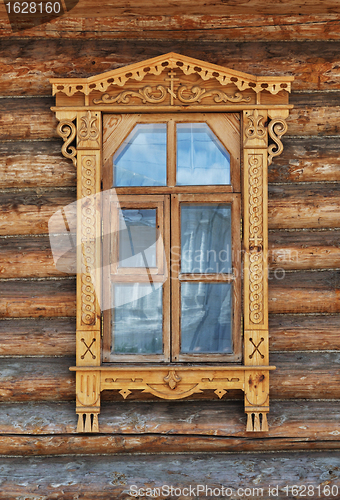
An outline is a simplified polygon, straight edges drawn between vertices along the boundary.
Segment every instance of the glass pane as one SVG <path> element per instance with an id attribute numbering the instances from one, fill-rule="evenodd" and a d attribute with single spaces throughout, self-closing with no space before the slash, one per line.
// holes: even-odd
<path id="1" fill-rule="evenodd" d="M 181 273 L 188 273 L 209 274 L 218 273 L 232 273 L 231 232 L 231 204 L 181 204 Z"/>
<path id="2" fill-rule="evenodd" d="M 156 285 L 148 283 L 135 283 L 131 284 L 113 284 L 112 337 L 112 353 L 117 354 L 162 354 L 162 287 L 160 283 Z"/>
<path id="3" fill-rule="evenodd" d="M 232 284 L 226 283 L 181 283 L 181 353 L 232 353 Z"/>
<path id="4" fill-rule="evenodd" d="M 213 185 L 230 184 L 230 156 L 219 140 L 206 123 L 191 123 L 187 124 L 177 124 L 177 185 Z"/>
<path id="5" fill-rule="evenodd" d="M 166 124 L 137 124 L 133 130 L 124 141 L 116 153 L 113 158 L 114 180 L 114 186 L 166 186 L 166 177 L 167 139 L 166 141 L 167 131 Z"/>
<path id="6" fill-rule="evenodd" d="M 156 267 L 156 209 L 121 209 L 119 213 L 119 267 Z"/>

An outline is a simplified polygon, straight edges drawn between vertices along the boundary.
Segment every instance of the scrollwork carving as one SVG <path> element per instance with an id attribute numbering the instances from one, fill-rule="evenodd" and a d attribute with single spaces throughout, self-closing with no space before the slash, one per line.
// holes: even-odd
<path id="1" fill-rule="evenodd" d="M 281 137 L 287 132 L 288 128 L 286 121 L 282 118 L 274 118 L 269 124 L 268 128 L 268 132 L 270 137 L 276 144 L 271 144 L 268 148 L 268 164 L 269 166 L 272 162 L 273 157 L 277 156 L 281 154 L 283 150 L 283 145 L 281 141 Z"/>
<path id="2" fill-rule="evenodd" d="M 177 96 L 180 101 L 186 104 L 190 104 L 196 102 L 201 102 L 201 100 L 206 98 L 215 96 L 213 99 L 215 103 L 228 102 L 236 103 L 243 102 L 248 102 L 252 99 L 249 97 L 245 97 L 240 93 L 238 92 L 233 95 L 229 95 L 224 92 L 220 90 L 214 90 L 208 91 L 205 89 L 198 86 L 193 86 L 190 90 L 184 85 L 178 89 L 178 94 Z M 189 93 L 192 95 L 187 96 L 184 94 L 188 94 Z"/>
<path id="3" fill-rule="evenodd" d="M 263 185 L 262 181 L 263 173 L 263 155 L 251 155 L 249 158 L 249 240 L 250 244 L 249 253 L 250 266 L 249 267 L 249 283 L 250 321 L 255 324 L 260 324 L 263 320 L 263 282 L 264 278 L 263 273 L 263 214 L 262 210 L 263 194 L 262 195 Z"/>
<path id="4" fill-rule="evenodd" d="M 72 160 L 75 167 L 77 163 L 76 156 L 77 152 L 76 148 L 70 145 L 76 136 L 76 126 L 70 119 L 65 119 L 60 121 L 57 127 L 57 131 L 58 135 L 62 137 L 64 142 L 62 148 L 62 152 L 63 156 L 67 158 Z"/>
<path id="5" fill-rule="evenodd" d="M 96 156 L 83 156 L 82 161 L 82 194 L 83 198 L 81 201 L 82 253 L 81 278 L 81 318 L 83 323 L 87 325 L 94 325 L 96 321 L 95 310 L 95 290 L 92 278 L 95 268 L 95 221 L 96 211 L 94 195 L 95 193 L 95 178 Z"/>
<path id="6" fill-rule="evenodd" d="M 129 104 L 130 102 L 130 97 L 139 98 L 144 104 L 149 103 L 160 103 L 164 101 L 167 95 L 165 87 L 158 85 L 154 91 L 151 86 L 147 86 L 142 89 L 139 89 L 138 92 L 131 90 L 126 90 L 122 92 L 115 96 L 111 96 L 110 94 L 106 93 L 102 95 L 99 99 L 94 99 L 93 103 L 97 105 L 100 104 L 112 104 L 116 103 Z M 159 92 L 159 95 L 155 95 L 155 92 Z"/>

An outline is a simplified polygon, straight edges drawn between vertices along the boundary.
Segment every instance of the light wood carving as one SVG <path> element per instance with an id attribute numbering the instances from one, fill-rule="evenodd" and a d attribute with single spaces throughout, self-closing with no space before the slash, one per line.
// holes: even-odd
<path id="1" fill-rule="evenodd" d="M 216 398 L 222 398 L 229 390 L 243 390 L 248 432 L 263 432 L 268 430 L 267 415 L 269 408 L 269 371 L 276 368 L 269 366 L 268 316 L 268 262 L 267 167 L 283 149 L 281 138 L 287 130 L 286 119 L 292 106 L 287 103 L 293 77 L 258 77 L 172 53 L 149 60 L 87 78 L 52 79 L 53 93 L 57 97 L 54 110 L 59 121 L 57 132 L 63 139 L 62 154 L 77 166 L 78 194 L 79 201 L 77 231 L 78 245 L 76 366 L 69 369 L 76 372 L 76 393 L 78 420 L 77 432 L 98 432 L 98 414 L 100 410 L 100 391 L 115 390 L 125 399 L 135 391 L 142 391 L 164 399 L 180 399 L 211 389 Z M 102 169 L 105 162 L 102 147 L 104 134 L 107 140 L 122 128 L 121 141 L 126 137 L 126 132 L 144 111 L 148 113 L 187 113 L 194 112 L 216 113 L 240 113 L 242 123 L 241 134 L 243 170 L 242 188 L 243 210 L 243 331 L 238 332 L 240 341 L 243 333 L 243 359 L 241 363 L 213 366 L 207 362 L 190 366 L 173 362 L 132 366 L 102 362 L 102 351 L 100 299 L 96 294 L 100 290 L 101 214 L 96 195 L 101 192 Z M 102 115 L 106 113 L 111 114 L 102 129 Z M 216 120 L 217 132 L 224 122 Z"/>

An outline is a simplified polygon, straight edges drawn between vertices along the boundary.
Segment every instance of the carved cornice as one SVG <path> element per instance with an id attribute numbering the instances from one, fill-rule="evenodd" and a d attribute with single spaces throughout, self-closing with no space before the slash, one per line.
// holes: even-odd
<path id="1" fill-rule="evenodd" d="M 117 86 L 121 87 L 125 85 L 127 81 L 132 80 L 139 82 L 143 80 L 146 75 L 160 75 L 163 71 L 167 71 L 173 69 L 179 70 L 185 75 L 190 75 L 195 74 L 200 76 L 203 81 L 215 80 L 223 86 L 230 84 L 234 84 L 237 88 L 241 92 L 251 88 L 255 93 L 259 93 L 265 90 L 274 95 L 283 90 L 290 92 L 293 77 L 289 76 L 283 77 L 259 77 L 195 59 L 174 53 L 170 53 L 155 58 L 87 78 L 55 78 L 50 80 L 53 86 L 53 95 L 60 92 L 72 97 L 76 92 L 88 95 L 93 91 L 106 92 L 109 87 Z"/>

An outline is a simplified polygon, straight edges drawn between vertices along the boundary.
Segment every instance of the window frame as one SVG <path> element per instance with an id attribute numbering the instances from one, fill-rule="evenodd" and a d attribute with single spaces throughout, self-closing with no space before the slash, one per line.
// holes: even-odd
<path id="1" fill-rule="evenodd" d="M 170 196 L 170 206 L 165 203 L 163 213 L 167 214 L 161 232 L 166 254 L 170 256 L 169 243 L 171 248 L 180 248 L 180 204 L 192 201 L 192 203 L 227 203 L 232 205 L 232 256 L 235 275 L 232 280 L 234 284 L 232 303 L 233 318 L 232 337 L 233 353 L 189 354 L 181 353 L 180 312 L 180 278 L 176 269 L 180 264 L 180 259 L 176 262 L 174 257 L 168 259 L 169 278 L 164 284 L 163 317 L 164 355 L 148 355 L 110 354 L 109 350 L 112 313 L 108 310 L 103 311 L 103 363 L 114 362 L 130 363 L 155 362 L 166 362 L 170 363 L 187 362 L 211 363 L 218 362 L 230 363 L 242 360 L 241 341 L 241 244 L 240 240 L 241 218 L 241 205 L 240 180 L 241 172 L 240 155 L 241 151 L 240 134 L 240 113 L 199 113 L 178 114 L 170 113 L 154 113 L 147 115 L 140 114 L 132 116 L 128 114 L 119 115 L 120 126 L 112 128 L 109 123 L 115 124 L 117 115 L 103 115 L 103 127 L 105 131 L 103 143 L 103 167 L 102 180 L 103 190 L 108 192 L 113 189 L 121 208 L 125 208 L 128 199 L 135 200 L 137 206 L 154 206 L 152 202 L 162 196 Z M 159 123 L 167 125 L 167 186 L 114 187 L 113 170 L 113 158 L 138 124 L 155 124 Z M 177 158 L 177 140 L 176 125 L 186 123 L 205 123 L 228 153 L 230 158 L 230 184 L 216 185 L 194 185 L 178 186 L 176 180 Z M 107 234 L 116 233 L 116 227 L 109 229 L 109 219 L 106 206 L 104 207 L 102 217 L 104 221 L 104 251 L 108 256 L 110 252 Z M 200 281 L 222 282 L 229 279 L 226 277 L 206 277 Z M 134 274 L 137 282 L 138 272 L 126 271 L 129 275 Z M 183 280 L 190 281 L 189 276 L 183 276 Z M 165 315 L 171 316 L 170 324 Z M 170 234 L 164 235 L 164 227 Z M 104 294 L 110 294 L 107 286 Z M 171 289 L 171 297 L 169 297 L 169 285 Z"/>
<path id="2" fill-rule="evenodd" d="M 258 77 L 173 53 L 169 53 L 152 59 L 88 78 L 59 78 L 51 80 L 56 101 L 57 132 L 63 138 L 62 154 L 77 167 L 77 197 L 79 201 L 77 224 L 77 258 L 80 271 L 77 275 L 77 308 L 76 363 L 70 370 L 76 372 L 76 391 L 78 422 L 77 432 L 98 432 L 98 415 L 100 411 L 100 393 L 104 390 L 118 390 L 124 399 L 138 389 L 165 399 L 180 399 L 207 390 L 215 397 L 222 398 L 231 388 L 244 391 L 244 402 L 247 419 L 246 431 L 263 432 L 268 430 L 267 415 L 269 408 L 269 372 L 276 368 L 269 365 L 268 307 L 268 262 L 267 167 L 283 149 L 281 138 L 287 130 L 286 119 L 292 106 L 288 100 L 293 76 L 272 76 Z M 101 166 L 106 164 L 102 146 L 106 130 L 102 126 L 102 115 L 109 113 L 147 114 L 168 112 L 180 114 L 202 112 L 228 113 L 241 112 L 242 168 L 242 192 L 244 273 L 243 282 L 243 361 L 241 365 L 219 364 L 208 364 L 197 366 L 122 366 L 108 367 L 101 364 L 101 326 L 100 299 L 95 292 L 100 279 L 101 216 L 99 207 L 91 197 L 101 192 Z M 184 192 L 177 187 L 177 193 Z M 94 217 L 87 217 L 90 211 Z"/>

